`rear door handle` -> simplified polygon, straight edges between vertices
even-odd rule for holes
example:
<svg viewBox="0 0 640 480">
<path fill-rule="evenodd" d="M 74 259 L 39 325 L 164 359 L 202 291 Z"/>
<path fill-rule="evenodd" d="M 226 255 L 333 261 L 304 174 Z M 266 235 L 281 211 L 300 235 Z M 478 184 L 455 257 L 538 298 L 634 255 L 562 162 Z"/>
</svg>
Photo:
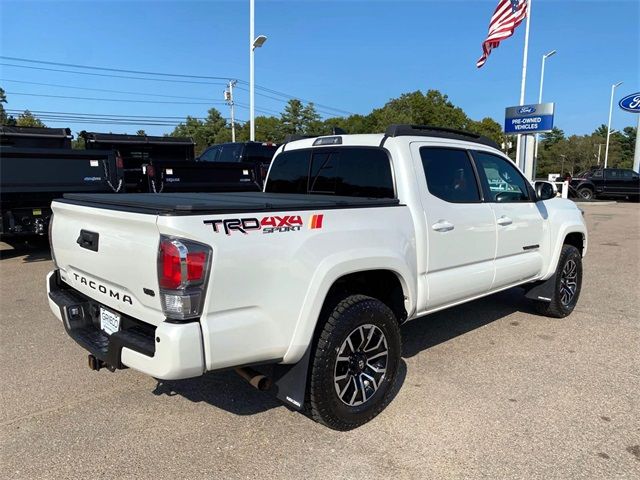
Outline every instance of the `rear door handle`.
<svg viewBox="0 0 640 480">
<path fill-rule="evenodd" d="M 513 223 L 512 219 L 504 215 L 499 218 L 498 217 L 497 223 L 498 225 L 505 226 L 509 225 Z"/>
<path fill-rule="evenodd" d="M 450 231 L 454 229 L 454 225 L 449 222 L 445 220 L 439 220 L 438 222 L 432 225 L 432 229 L 439 232 L 446 232 Z"/>
</svg>

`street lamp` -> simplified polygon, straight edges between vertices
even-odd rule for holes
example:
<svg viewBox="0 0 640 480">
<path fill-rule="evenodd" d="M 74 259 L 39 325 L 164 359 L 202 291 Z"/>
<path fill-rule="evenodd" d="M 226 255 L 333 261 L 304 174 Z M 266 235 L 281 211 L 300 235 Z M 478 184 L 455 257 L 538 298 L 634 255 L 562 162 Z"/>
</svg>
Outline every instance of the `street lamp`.
<svg viewBox="0 0 640 480">
<path fill-rule="evenodd" d="M 615 89 L 623 83 L 622 81 L 612 85 L 611 90 L 611 94 L 609 114 L 606 144 L 605 153 L 604 168 L 607 168 L 608 162 L 609 143 L 610 139 L 611 131 L 611 126 L 613 106 L 614 95 Z"/>
<path fill-rule="evenodd" d="M 541 75 L 540 82 L 539 95 L 538 104 L 542 103 L 542 98 L 544 78 L 545 69 L 545 65 L 546 59 L 554 55 L 557 51 L 555 49 L 543 55 L 542 58 Z M 537 165 L 538 153 L 539 134 L 536 133 L 535 138 L 535 146 L 534 157 Z M 535 178 L 535 164 L 534 169 L 533 175 Z"/>
<path fill-rule="evenodd" d="M 249 121 L 250 123 L 250 140 L 255 141 L 255 94 L 254 67 L 254 49 L 262 47 L 262 46 L 268 38 L 262 34 L 255 38 L 254 24 L 255 10 L 255 0 L 250 0 L 250 36 L 249 40 L 250 54 L 250 117 Z"/>
</svg>

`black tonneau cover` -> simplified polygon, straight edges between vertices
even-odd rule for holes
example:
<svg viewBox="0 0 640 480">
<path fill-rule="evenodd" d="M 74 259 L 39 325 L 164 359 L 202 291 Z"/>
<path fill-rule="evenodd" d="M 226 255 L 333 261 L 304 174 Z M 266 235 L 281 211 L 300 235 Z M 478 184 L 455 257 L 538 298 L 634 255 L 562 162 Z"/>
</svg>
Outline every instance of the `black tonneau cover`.
<svg viewBox="0 0 640 480">
<path fill-rule="evenodd" d="M 312 210 L 326 209 L 382 207 L 399 205 L 398 199 L 386 199 L 334 196 L 330 195 L 280 194 L 257 192 L 239 192 L 237 193 L 165 193 L 161 194 L 145 193 L 112 195 L 106 194 L 65 194 L 63 199 L 56 200 L 61 202 L 106 209 L 163 215 L 191 215 L 237 213 L 267 211 Z"/>
</svg>

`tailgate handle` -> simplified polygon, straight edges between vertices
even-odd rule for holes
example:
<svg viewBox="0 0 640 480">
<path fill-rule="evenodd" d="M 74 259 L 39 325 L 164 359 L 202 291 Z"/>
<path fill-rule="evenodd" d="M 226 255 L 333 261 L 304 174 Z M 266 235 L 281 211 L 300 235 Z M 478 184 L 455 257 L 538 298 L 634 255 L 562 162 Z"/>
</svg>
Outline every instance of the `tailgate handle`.
<svg viewBox="0 0 640 480">
<path fill-rule="evenodd" d="M 81 247 L 89 250 L 97 252 L 99 245 L 99 235 L 97 232 L 93 232 L 85 230 L 81 230 L 79 236 L 77 240 L 77 244 Z"/>
</svg>

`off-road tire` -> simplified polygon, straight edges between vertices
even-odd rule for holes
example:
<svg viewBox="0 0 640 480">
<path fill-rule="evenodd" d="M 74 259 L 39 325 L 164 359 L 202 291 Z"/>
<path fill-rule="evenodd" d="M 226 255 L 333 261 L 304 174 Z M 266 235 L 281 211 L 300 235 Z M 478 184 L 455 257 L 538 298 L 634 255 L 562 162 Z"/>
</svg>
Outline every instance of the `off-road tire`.
<svg viewBox="0 0 640 480">
<path fill-rule="evenodd" d="M 583 188 L 578 189 L 577 194 L 580 199 L 588 201 L 595 200 L 595 193 L 591 188 L 587 187 L 583 187 Z"/>
<path fill-rule="evenodd" d="M 556 318 L 563 318 L 571 314 L 577 303 L 581 290 L 583 272 L 582 267 L 582 258 L 578 249 L 572 245 L 564 244 L 562 248 L 556 271 L 554 292 L 550 302 L 540 301 L 536 301 L 536 308 L 539 313 L 546 316 Z M 563 303 L 562 298 L 563 272 L 569 262 L 574 262 L 576 267 L 576 289 L 570 301 L 566 304 Z"/>
<path fill-rule="evenodd" d="M 334 303 L 335 307 L 327 309 L 324 313 L 324 318 L 320 318 L 321 324 L 313 355 L 310 374 L 310 413 L 314 420 L 332 429 L 344 431 L 356 428 L 368 422 L 380 413 L 388 404 L 391 398 L 401 357 L 401 335 L 397 319 L 389 307 L 377 299 L 362 295 L 352 295 Z M 374 325 L 386 336 L 387 354 L 386 371 L 373 395 L 357 407 L 348 405 L 341 400 L 334 384 L 337 358 L 342 345 L 355 330 L 364 325 Z"/>
</svg>

